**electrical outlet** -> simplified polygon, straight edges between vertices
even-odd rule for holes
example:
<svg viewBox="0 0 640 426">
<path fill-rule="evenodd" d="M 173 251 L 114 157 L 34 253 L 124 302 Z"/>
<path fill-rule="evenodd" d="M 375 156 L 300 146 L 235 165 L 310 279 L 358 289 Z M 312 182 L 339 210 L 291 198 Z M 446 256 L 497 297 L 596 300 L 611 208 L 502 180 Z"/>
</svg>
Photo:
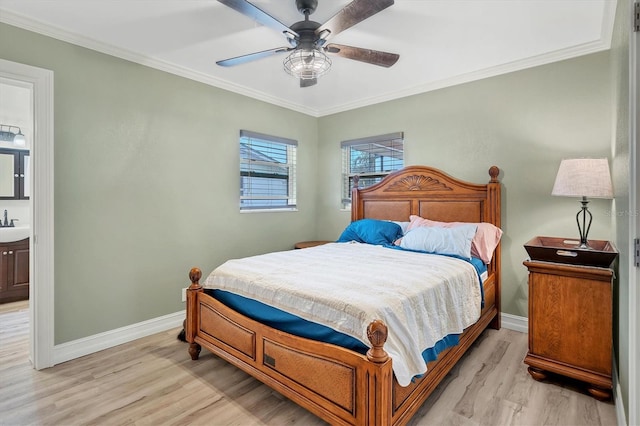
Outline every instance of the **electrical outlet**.
<svg viewBox="0 0 640 426">
<path fill-rule="evenodd" d="M 186 302 L 186 294 L 187 288 L 182 288 L 181 293 L 182 302 Z"/>
</svg>

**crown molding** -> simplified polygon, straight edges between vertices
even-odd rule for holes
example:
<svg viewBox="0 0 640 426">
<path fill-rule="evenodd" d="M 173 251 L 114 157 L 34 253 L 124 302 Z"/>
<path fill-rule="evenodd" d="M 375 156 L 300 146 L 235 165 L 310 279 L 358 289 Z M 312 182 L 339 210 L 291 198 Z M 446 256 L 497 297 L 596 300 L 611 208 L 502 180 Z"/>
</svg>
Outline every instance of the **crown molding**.
<svg viewBox="0 0 640 426">
<path fill-rule="evenodd" d="M 171 63 L 143 55 L 64 30 L 24 16 L 0 9 L 0 21 L 14 26 L 96 51 L 196 81 L 311 116 L 320 117 L 347 111 L 461 84 L 509 73 L 610 49 L 615 18 L 616 2 L 606 2 L 604 6 L 602 29 L 599 39 L 586 43 L 555 51 L 463 74 L 454 77 L 415 86 L 334 106 L 328 108 L 316 109 L 256 90 L 251 89 L 243 86 Z"/>
<path fill-rule="evenodd" d="M 290 101 L 258 91 L 247 88 L 223 79 L 218 78 L 165 61 L 143 55 L 64 30 L 59 28 L 0 8 L 0 22 L 62 41 L 152 68 L 222 89 L 226 90 L 272 104 L 313 116 L 317 116 L 318 111 Z"/>
<path fill-rule="evenodd" d="M 488 78 L 539 66 L 606 50 L 610 48 L 610 36 L 607 44 L 606 40 L 599 40 L 536 56 L 455 76 L 450 78 L 415 86 L 401 90 L 340 105 L 318 111 L 319 116 L 328 115 L 377 104 L 444 88 Z"/>
</svg>

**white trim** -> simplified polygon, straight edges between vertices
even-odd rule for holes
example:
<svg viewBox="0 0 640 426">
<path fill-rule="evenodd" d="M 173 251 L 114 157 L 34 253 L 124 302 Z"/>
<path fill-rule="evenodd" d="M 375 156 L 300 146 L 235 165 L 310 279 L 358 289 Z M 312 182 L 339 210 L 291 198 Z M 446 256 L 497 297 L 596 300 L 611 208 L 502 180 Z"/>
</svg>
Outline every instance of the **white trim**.
<svg viewBox="0 0 640 426">
<path fill-rule="evenodd" d="M 285 208 L 263 209 L 258 209 L 260 208 L 252 209 L 241 209 L 240 208 L 239 213 L 243 214 L 248 213 L 262 213 L 283 212 L 295 212 L 299 211 L 296 206 L 296 208 Z"/>
<path fill-rule="evenodd" d="M 634 245 L 634 238 L 640 237 L 640 188 L 638 184 L 640 161 L 640 134 L 638 118 L 640 111 L 640 86 L 638 82 L 640 75 L 640 33 L 630 31 L 629 50 L 629 144 L 629 207 L 630 211 L 629 220 L 629 277 L 628 281 L 629 295 L 629 337 L 628 396 L 629 425 L 640 425 L 640 339 L 638 335 L 640 331 L 640 316 L 637 311 L 640 307 L 640 274 L 633 261 Z M 634 2 L 630 1 L 628 7 L 632 8 L 630 14 L 633 20 L 634 12 Z"/>
<path fill-rule="evenodd" d="M 32 221 L 31 232 L 30 269 L 31 283 L 29 291 L 30 305 L 30 358 L 36 370 L 53 366 L 52 356 L 54 341 L 54 214 L 53 206 L 54 188 L 53 158 L 54 148 L 53 88 L 54 80 L 52 71 L 0 59 L 0 77 L 26 82 L 33 86 L 34 116 L 34 139 L 31 145 L 33 166 L 32 167 L 33 196 L 31 202 L 31 213 Z"/>
<path fill-rule="evenodd" d="M 155 318 L 87 337 L 54 346 L 54 363 L 58 364 L 103 350 L 177 327 L 181 327 L 186 316 L 186 311 L 184 310 L 178 312 Z"/>
<path fill-rule="evenodd" d="M 175 328 L 181 327 L 186 316 L 186 309 L 177 312 L 108 331 L 55 346 L 53 359 L 55 364 L 68 361 L 138 339 Z M 521 332 L 528 333 L 528 318 L 502 313 L 502 327 Z"/>
<path fill-rule="evenodd" d="M 528 333 L 528 318 L 514 315 L 506 313 L 501 313 L 501 326 L 508 329 L 518 331 L 524 333 Z"/>
<path fill-rule="evenodd" d="M 316 116 L 320 117 L 363 107 L 410 96 L 479 80 L 556 62 L 581 56 L 606 50 L 610 48 L 610 42 L 599 40 L 559 50 L 528 58 L 471 72 L 453 77 L 416 86 L 403 90 L 363 99 L 356 101 L 317 111 Z"/>
<path fill-rule="evenodd" d="M 226 80 L 170 63 L 136 53 L 67 31 L 0 8 L 0 21 L 18 27 L 103 53 L 170 73 L 289 109 L 315 117 L 320 117 L 443 88 L 499 75 L 576 57 L 609 49 L 611 44 L 612 32 L 615 16 L 615 2 L 605 2 L 604 9 L 602 31 L 599 39 L 595 41 L 484 69 L 442 80 L 412 87 L 403 90 L 363 99 L 323 109 L 316 109 L 256 90 L 251 89 Z"/>
<path fill-rule="evenodd" d="M 313 116 L 317 116 L 317 111 L 308 107 L 259 91 L 250 89 L 229 81 L 200 72 L 196 71 L 165 61 L 146 56 L 61 29 L 16 13 L 0 8 L 0 21 L 27 30 L 93 50 L 136 63 L 196 81 L 233 92 L 248 96 L 252 98 Z"/>
<path fill-rule="evenodd" d="M 613 358 L 613 371 L 612 369 L 613 377 L 613 397 L 615 408 L 617 423 L 618 426 L 627 426 L 626 418 L 625 414 L 624 401 L 622 397 L 622 392 L 618 378 L 619 376 L 617 364 L 614 356 Z"/>
</svg>

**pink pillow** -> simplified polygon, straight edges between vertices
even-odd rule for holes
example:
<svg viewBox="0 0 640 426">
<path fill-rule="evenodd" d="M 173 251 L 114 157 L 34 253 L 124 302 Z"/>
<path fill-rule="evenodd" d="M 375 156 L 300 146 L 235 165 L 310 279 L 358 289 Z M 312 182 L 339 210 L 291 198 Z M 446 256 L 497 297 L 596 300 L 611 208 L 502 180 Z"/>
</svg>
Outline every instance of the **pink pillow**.
<svg viewBox="0 0 640 426">
<path fill-rule="evenodd" d="M 472 241 L 471 250 L 472 256 L 479 258 L 487 264 L 491 262 L 492 257 L 503 233 L 501 229 L 490 223 L 482 222 L 473 224 L 478 226 L 475 235 Z M 409 224 L 407 228 L 406 232 L 418 227 L 442 227 L 449 228 L 469 224 L 462 222 L 442 222 L 429 220 L 416 215 L 411 215 Z"/>
</svg>

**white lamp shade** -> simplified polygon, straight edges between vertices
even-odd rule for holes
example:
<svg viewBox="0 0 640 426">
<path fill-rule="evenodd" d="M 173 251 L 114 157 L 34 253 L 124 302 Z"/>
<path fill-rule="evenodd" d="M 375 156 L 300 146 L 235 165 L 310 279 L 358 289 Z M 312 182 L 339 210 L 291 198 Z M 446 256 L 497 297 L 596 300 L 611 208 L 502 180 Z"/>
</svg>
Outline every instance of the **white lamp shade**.
<svg viewBox="0 0 640 426">
<path fill-rule="evenodd" d="M 26 146 L 26 139 L 24 135 L 19 131 L 20 132 L 13 137 L 13 141 L 14 145 L 19 146 Z"/>
<path fill-rule="evenodd" d="M 602 198 L 609 199 L 613 198 L 613 191 L 608 161 L 605 157 L 600 159 L 572 159 L 562 160 L 560 165 L 552 191 L 552 195 L 560 196 L 579 197 Z"/>
</svg>

